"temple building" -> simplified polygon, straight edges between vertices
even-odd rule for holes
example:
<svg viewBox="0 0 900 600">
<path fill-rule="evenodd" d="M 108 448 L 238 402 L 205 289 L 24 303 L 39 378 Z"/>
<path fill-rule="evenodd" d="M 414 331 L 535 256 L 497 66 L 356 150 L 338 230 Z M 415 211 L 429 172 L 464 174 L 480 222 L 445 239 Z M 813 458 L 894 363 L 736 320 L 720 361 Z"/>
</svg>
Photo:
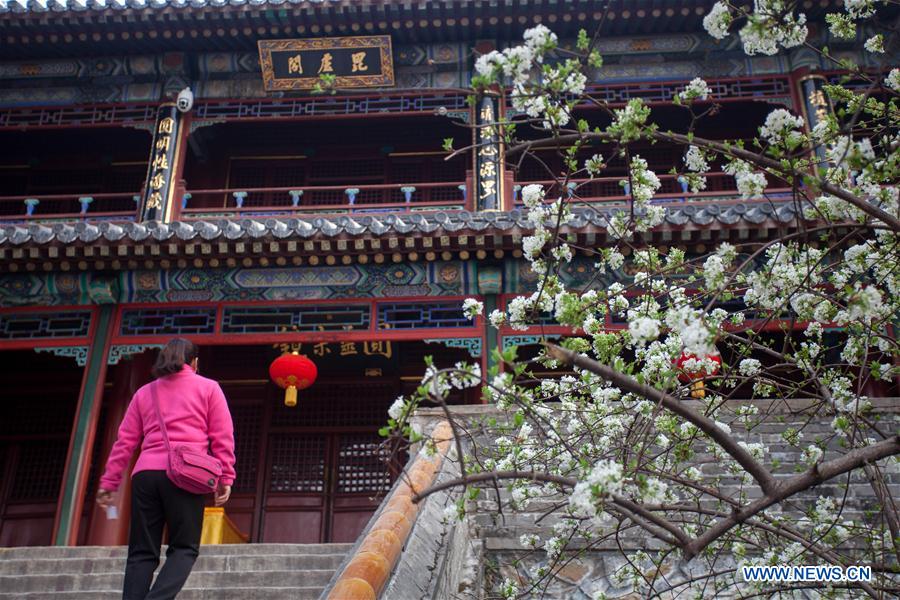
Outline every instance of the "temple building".
<svg viewBox="0 0 900 600">
<path fill-rule="evenodd" d="M 477 360 L 486 372 L 495 348 L 534 344 L 539 336 L 572 334 L 537 322 L 530 331 L 498 330 L 461 312 L 463 298 L 478 297 L 490 309 L 533 289 L 536 278 L 522 258 L 520 239 L 528 232 L 518 193 L 527 183 L 552 183 L 564 166 L 554 151 L 539 160 L 505 161 L 500 137 L 477 125 L 486 121 L 518 118 L 503 91 L 467 100 L 476 57 L 517 43 L 526 28 L 543 23 L 571 47 L 580 29 L 603 25 L 598 48 L 606 62 L 589 83 L 589 92 L 615 108 L 636 97 L 649 102 L 661 127 L 684 128 L 687 116 L 671 100 L 694 76 L 706 79 L 720 108 L 697 132 L 710 139 L 752 139 L 772 106 L 786 107 L 813 125 L 827 105 L 820 86 L 841 76 L 802 46 L 786 55 L 747 57 L 735 35 L 718 43 L 700 25 L 712 1 L 606 3 L 598 0 L 459 0 L 403 2 L 367 0 L 0 0 L 0 448 L 0 547 L 123 544 L 128 519 L 109 520 L 92 502 L 100 472 L 132 393 L 148 380 L 157 348 L 176 335 L 199 343 L 201 374 L 220 381 L 235 420 L 238 478 L 225 514 L 250 543 L 354 542 L 397 473 L 381 460 L 379 429 L 394 398 L 417 387 L 428 355 L 443 365 Z M 693 193 L 674 175 L 661 176 L 666 219 L 646 241 L 700 253 L 722 240 L 759 240 L 797 224 L 789 188 L 773 180 L 763 199 L 741 200 L 731 176 L 714 171 L 704 192 Z M 568 236 L 583 251 L 568 264 L 563 275 L 572 286 L 593 277 L 592 249 L 607 244 L 606 216 L 628 199 L 625 161 L 616 158 L 603 176 L 577 189 L 551 191 L 578 205 Z M 318 366 L 318 380 L 289 408 L 267 368 L 286 349 L 298 350 Z M 682 149 L 657 143 L 638 150 L 656 173 L 682 167 Z M 863 65 L 869 58 L 818 29 L 811 35 Z M 584 105 L 577 116 L 601 128 L 610 122 L 606 112 Z M 481 404 L 477 389 L 453 397 L 456 404 Z M 814 21 L 826 12 L 827 1 L 803 4 Z M 449 155 L 446 138 L 458 149 L 477 143 L 477 150 Z M 128 504 L 127 483 L 117 501 L 124 518 Z"/>
</svg>

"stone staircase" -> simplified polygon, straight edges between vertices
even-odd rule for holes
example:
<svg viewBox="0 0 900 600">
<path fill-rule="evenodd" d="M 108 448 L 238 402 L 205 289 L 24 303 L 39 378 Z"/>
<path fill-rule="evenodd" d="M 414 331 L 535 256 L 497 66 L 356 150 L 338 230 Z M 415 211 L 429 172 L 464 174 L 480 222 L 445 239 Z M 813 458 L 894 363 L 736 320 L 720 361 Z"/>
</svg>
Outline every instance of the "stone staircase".
<svg viewBox="0 0 900 600">
<path fill-rule="evenodd" d="M 236 544 L 203 546 L 192 573 L 180 595 L 178 600 L 244 600 L 271 599 L 316 600 L 352 545 L 348 544 Z M 19 548 L 0 548 L 0 600 L 111 600 L 120 598 L 126 555 L 125 547 L 23 547 Z"/>
</svg>

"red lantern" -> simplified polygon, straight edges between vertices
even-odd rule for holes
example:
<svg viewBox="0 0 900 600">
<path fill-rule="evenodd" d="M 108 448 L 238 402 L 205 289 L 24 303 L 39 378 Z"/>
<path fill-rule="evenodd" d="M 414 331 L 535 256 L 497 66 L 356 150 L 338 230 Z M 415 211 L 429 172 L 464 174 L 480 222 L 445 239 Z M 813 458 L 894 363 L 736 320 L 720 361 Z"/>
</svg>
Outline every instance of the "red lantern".
<svg viewBox="0 0 900 600">
<path fill-rule="evenodd" d="M 695 354 L 683 351 L 681 355 L 676 362 L 676 366 L 678 373 L 678 379 L 684 383 L 691 383 L 691 397 L 701 399 L 705 397 L 705 392 L 703 378 L 718 373 L 722 360 L 718 352 L 706 355 L 706 359 L 713 361 L 715 365 L 711 373 L 707 373 L 705 369 L 701 369 L 698 371 L 689 371 L 685 370 L 684 366 L 687 361 L 693 359 L 700 360 Z"/>
<path fill-rule="evenodd" d="M 317 377 L 317 367 L 309 358 L 296 352 L 283 354 L 272 362 L 269 369 L 270 377 L 274 383 L 285 390 L 285 405 L 290 407 L 297 406 L 297 391 L 310 387 L 315 381 Z"/>
</svg>

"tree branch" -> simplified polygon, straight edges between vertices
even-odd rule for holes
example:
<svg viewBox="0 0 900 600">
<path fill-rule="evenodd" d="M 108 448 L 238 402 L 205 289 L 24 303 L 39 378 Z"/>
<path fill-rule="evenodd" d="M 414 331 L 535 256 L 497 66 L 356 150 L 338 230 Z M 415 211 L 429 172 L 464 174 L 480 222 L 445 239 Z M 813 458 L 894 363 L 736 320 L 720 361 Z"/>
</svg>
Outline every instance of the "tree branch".
<svg viewBox="0 0 900 600">
<path fill-rule="evenodd" d="M 434 493 L 459 486 L 467 486 L 475 483 L 494 482 L 507 479 L 514 479 L 555 483 L 564 487 L 573 488 L 577 483 L 577 479 L 540 472 L 532 471 L 496 471 L 469 475 L 457 478 L 435 485 L 412 497 L 412 502 L 417 503 Z M 620 509 L 622 513 L 638 525 L 659 539 L 674 546 L 683 548 L 690 542 L 690 538 L 673 524 L 632 501 L 615 494 L 611 494 L 606 497 Z"/>
<path fill-rule="evenodd" d="M 891 438 L 870 446 L 856 450 L 838 458 L 818 465 L 806 472 L 782 481 L 774 491 L 735 512 L 729 517 L 718 522 L 689 544 L 684 550 L 686 558 L 691 558 L 732 528 L 776 503 L 830 479 L 881 459 L 900 453 L 900 436 L 896 435 Z"/>
<path fill-rule="evenodd" d="M 623 390 L 651 400 L 693 424 L 711 438 L 750 474 L 767 495 L 776 489 L 776 481 L 773 475 L 762 465 L 758 462 L 728 434 L 717 426 L 713 420 L 692 409 L 679 399 L 664 392 L 638 382 L 631 377 L 587 357 L 549 343 L 547 347 L 550 356 L 566 365 L 573 365 L 602 377 Z"/>
</svg>

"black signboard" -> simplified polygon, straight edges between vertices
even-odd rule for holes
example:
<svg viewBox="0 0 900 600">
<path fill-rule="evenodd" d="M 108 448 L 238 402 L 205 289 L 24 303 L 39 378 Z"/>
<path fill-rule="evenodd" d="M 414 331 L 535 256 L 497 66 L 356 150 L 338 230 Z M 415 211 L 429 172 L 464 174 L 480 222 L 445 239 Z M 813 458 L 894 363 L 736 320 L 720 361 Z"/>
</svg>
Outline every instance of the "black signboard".
<svg viewBox="0 0 900 600">
<path fill-rule="evenodd" d="M 800 80 L 801 92 L 803 97 L 801 106 L 810 130 L 814 129 L 820 122 L 824 121 L 833 110 L 830 100 L 824 90 L 827 81 L 823 75 L 811 75 Z M 822 144 L 818 144 L 816 148 L 817 158 L 824 162 L 827 158 L 826 147 Z"/>
<path fill-rule="evenodd" d="M 296 40 L 263 40 L 258 42 L 265 89 L 269 91 L 312 89 L 324 74 L 335 77 L 334 86 L 340 88 L 385 87 L 394 85 L 394 76 L 390 36 L 361 36 L 357 37 L 323 38 Z"/>
<path fill-rule="evenodd" d="M 167 103 L 160 106 L 154 129 L 146 182 L 141 205 L 141 221 L 169 221 L 174 204 L 173 200 L 174 188 L 173 175 L 180 137 L 181 115 L 174 104 Z"/>
<path fill-rule="evenodd" d="M 481 98 L 476 110 L 476 119 L 475 142 L 477 150 L 475 154 L 476 195 L 475 202 L 476 211 L 495 211 L 501 209 L 503 193 L 502 187 L 503 165 L 502 151 L 498 131 L 498 120 L 497 101 L 493 96 L 486 95 Z"/>
</svg>

